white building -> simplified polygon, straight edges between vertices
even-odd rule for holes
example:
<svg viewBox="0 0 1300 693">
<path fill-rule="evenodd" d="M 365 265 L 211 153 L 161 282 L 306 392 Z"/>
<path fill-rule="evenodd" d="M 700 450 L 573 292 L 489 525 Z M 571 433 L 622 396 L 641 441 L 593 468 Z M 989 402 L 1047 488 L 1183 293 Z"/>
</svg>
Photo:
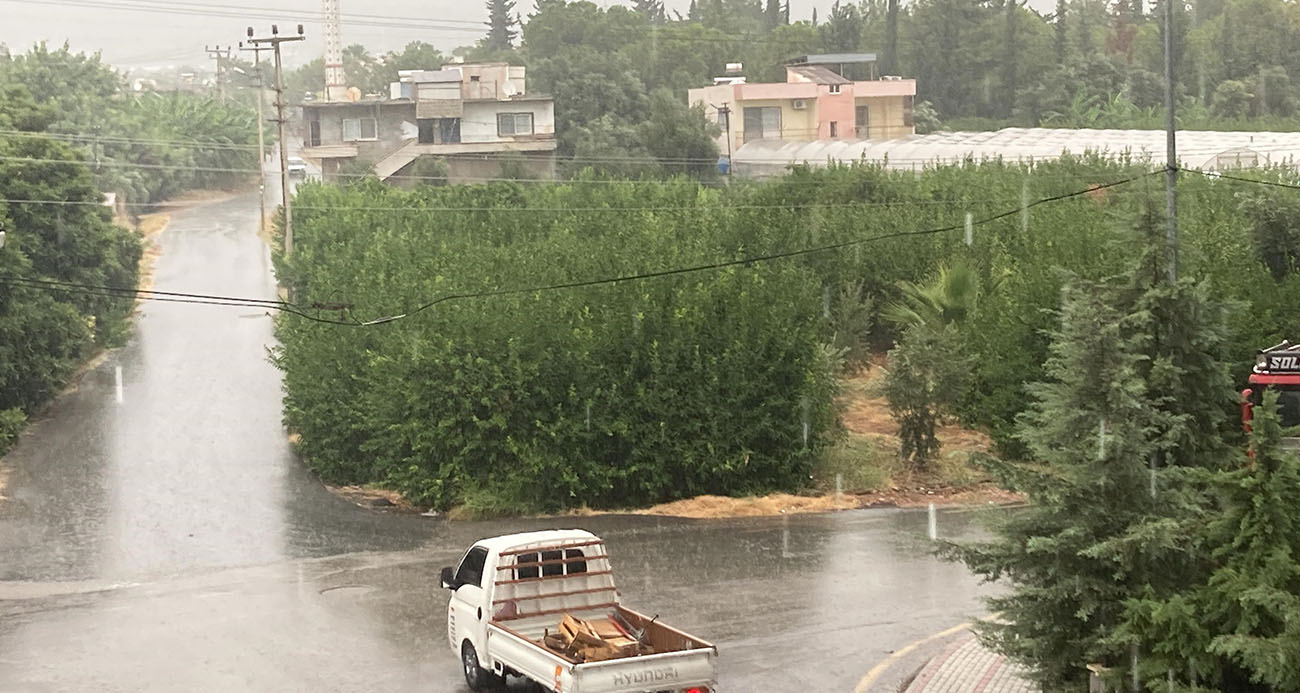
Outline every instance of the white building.
<svg viewBox="0 0 1300 693">
<path fill-rule="evenodd" d="M 527 93 L 524 67 L 504 63 L 450 64 L 439 70 L 403 71 L 390 87 L 389 98 L 338 102 L 310 102 L 303 104 L 305 141 L 300 156 L 318 163 L 326 180 L 336 178 L 345 161 L 363 161 L 382 179 L 400 180 L 413 175 L 414 168 L 421 157 L 435 157 L 447 163 L 449 180 L 467 182 L 500 177 L 504 161 L 516 162 L 529 174 L 543 178 L 554 175 L 555 129 L 553 100 L 548 96 Z"/>
</svg>

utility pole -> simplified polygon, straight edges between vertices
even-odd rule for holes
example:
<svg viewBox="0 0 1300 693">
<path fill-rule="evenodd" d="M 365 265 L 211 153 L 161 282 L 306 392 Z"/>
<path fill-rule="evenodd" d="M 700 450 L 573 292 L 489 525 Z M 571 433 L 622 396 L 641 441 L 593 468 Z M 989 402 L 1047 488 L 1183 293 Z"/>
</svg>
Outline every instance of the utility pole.
<svg viewBox="0 0 1300 693">
<path fill-rule="evenodd" d="M 260 55 L 263 51 L 272 50 L 269 46 L 245 46 L 241 41 L 239 46 L 241 51 L 252 51 L 255 56 L 254 65 L 258 81 L 258 89 L 256 94 L 258 145 L 260 184 L 260 219 L 259 234 L 264 227 L 266 222 L 265 196 L 266 178 L 264 142 L 264 81 L 262 72 L 260 68 Z"/>
<path fill-rule="evenodd" d="M 205 50 L 210 58 L 214 60 L 216 64 L 216 82 L 218 95 L 221 100 L 225 100 L 224 79 L 224 66 L 223 61 L 229 60 L 231 53 L 230 45 L 223 49 L 218 45 L 214 46 L 205 46 Z"/>
<path fill-rule="evenodd" d="M 253 27 L 248 27 L 247 32 L 249 43 L 255 46 L 269 44 L 274 53 L 276 80 L 275 90 L 276 94 L 277 119 L 279 138 L 279 153 L 284 221 L 284 250 L 286 257 L 292 253 L 293 236 L 292 229 L 291 198 L 287 160 L 287 140 L 286 133 L 287 119 L 285 110 L 287 106 L 285 102 L 280 44 L 284 42 L 305 40 L 303 25 L 298 24 L 298 36 L 282 37 L 278 35 L 278 27 L 272 24 L 270 37 L 255 38 Z"/>
<path fill-rule="evenodd" d="M 723 124 L 723 130 L 727 145 L 727 157 L 728 161 L 727 174 L 728 178 L 730 178 L 735 165 L 733 160 L 731 139 L 732 135 L 730 128 L 731 125 L 730 120 L 731 110 L 729 104 L 725 104 L 717 109 L 718 113 Z"/>
<path fill-rule="evenodd" d="M 1177 281 L 1178 255 L 1178 237 L 1176 188 L 1178 169 L 1178 160 L 1176 152 L 1176 134 L 1173 63 L 1173 0 L 1163 0 L 1164 15 L 1163 19 L 1164 47 L 1166 129 L 1166 148 L 1167 152 L 1165 177 L 1167 214 L 1166 253 L 1168 279 L 1171 284 Z"/>
</svg>

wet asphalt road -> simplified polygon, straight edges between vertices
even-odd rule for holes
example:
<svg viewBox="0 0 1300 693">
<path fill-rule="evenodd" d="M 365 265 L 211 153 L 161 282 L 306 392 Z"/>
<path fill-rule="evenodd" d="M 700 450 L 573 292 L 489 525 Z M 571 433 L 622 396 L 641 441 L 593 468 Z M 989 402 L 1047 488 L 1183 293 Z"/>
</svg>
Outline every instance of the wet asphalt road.
<svg viewBox="0 0 1300 693">
<path fill-rule="evenodd" d="M 265 356 L 273 341 L 270 317 L 258 309 L 147 303 L 131 341 L 86 375 L 37 422 L 1 465 L 9 477 L 0 506 L 0 691 L 268 690 L 466 691 L 444 635 L 446 595 L 435 586 L 438 567 L 453 563 L 472 540 L 495 534 L 558 526 L 581 526 L 607 538 L 625 603 L 719 644 L 721 685 L 725 691 L 847 691 L 893 650 L 981 613 L 979 596 L 988 592 L 962 569 L 927 556 L 924 512 L 876 511 L 754 519 L 703 521 L 621 516 L 465 523 L 384 514 L 357 507 L 330 494 L 293 458 L 280 423 L 280 378 Z M 244 196 L 179 212 L 162 236 L 156 290 L 274 298 L 269 253 L 256 234 L 257 198 Z M 890 691 L 940 645 L 932 644 L 895 663 L 871 690 Z M 954 539 L 978 531 L 972 512 L 943 513 L 941 533 Z"/>
</svg>

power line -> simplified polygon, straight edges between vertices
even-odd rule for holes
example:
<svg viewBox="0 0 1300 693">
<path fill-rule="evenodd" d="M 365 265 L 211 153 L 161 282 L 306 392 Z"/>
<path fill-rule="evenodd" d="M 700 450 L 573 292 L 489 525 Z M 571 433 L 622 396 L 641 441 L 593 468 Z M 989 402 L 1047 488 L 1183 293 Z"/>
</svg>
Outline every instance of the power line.
<svg viewBox="0 0 1300 693">
<path fill-rule="evenodd" d="M 771 204 L 666 205 L 630 207 L 494 207 L 448 206 L 361 206 L 339 205 L 316 206 L 295 204 L 295 210 L 328 211 L 404 212 L 413 213 L 437 212 L 492 213 L 528 213 L 543 212 L 566 213 L 595 213 L 729 211 L 829 209 L 842 209 L 891 207 L 966 206 L 1017 203 L 1015 198 L 1001 199 L 908 200 L 888 201 L 822 202 Z M 17 204 L 43 204 L 53 206 L 103 206 L 101 202 L 86 200 L 0 199 L 0 203 Z M 129 207 L 163 208 L 168 207 L 186 208 L 191 203 L 124 203 Z"/>
<path fill-rule="evenodd" d="M 866 238 L 739 259 L 611 277 L 518 288 L 449 294 L 431 300 L 410 311 L 365 321 L 346 321 L 323 318 L 303 312 L 302 306 L 280 301 L 177 292 L 166 292 L 107 286 L 101 286 L 0 275 L 0 283 L 56 291 L 122 298 L 134 297 L 141 300 L 263 308 L 294 314 L 314 322 L 343 326 L 366 327 L 402 320 L 445 302 L 562 290 L 630 282 L 750 265 L 826 252 L 898 238 L 941 234 L 966 228 L 965 222 L 931 229 L 894 232 Z M 1143 174 L 1033 201 L 971 222 L 975 225 L 982 225 L 1020 214 L 1026 209 L 1123 185 L 1160 172 L 1150 171 Z M 346 306 L 317 306 L 321 310 L 346 310 Z"/>
<path fill-rule="evenodd" d="M 67 294 L 82 295 L 121 299 L 133 299 L 156 302 L 269 309 L 296 315 L 312 321 L 328 324 L 354 326 L 359 323 L 352 321 L 346 321 L 323 318 L 304 312 L 308 307 L 323 310 L 343 310 L 344 306 L 315 306 L 305 307 L 283 301 L 242 297 L 147 290 L 135 288 L 92 285 L 0 274 L 0 284 Z"/>
<path fill-rule="evenodd" d="M 291 9 L 226 5 L 214 7 L 191 3 L 153 2 L 149 0 L 39 0 L 0 0 L 20 4 L 59 5 L 100 9 L 111 9 L 149 13 L 273 20 L 292 19 L 306 23 L 320 23 L 320 14 Z M 383 15 L 351 14 L 345 13 L 342 18 L 348 25 L 445 33 L 484 34 L 484 22 L 469 20 L 429 19 Z M 695 43 L 732 44 L 766 44 L 787 46 L 801 50 L 813 50 L 816 40 L 788 40 L 774 39 L 762 34 L 753 34 L 705 36 L 687 35 L 681 32 L 693 30 L 684 27 L 652 25 L 644 28 L 647 32 L 639 38 L 655 41 L 659 40 Z"/>
<path fill-rule="evenodd" d="M 42 0 L 38 3 L 31 0 L 0 0 L 20 4 L 60 5 L 64 6 L 139 12 L 149 14 L 167 14 L 225 18 L 237 18 L 241 20 L 278 20 L 291 19 L 307 23 L 320 22 L 320 15 L 299 10 L 272 10 L 265 8 L 254 8 L 214 7 L 182 3 L 166 3 L 148 4 L 141 2 L 118 0 Z M 418 31 L 464 33 L 482 33 L 482 29 L 469 26 L 477 23 L 466 20 L 424 20 L 417 18 L 369 18 L 364 15 L 345 15 L 349 24 L 354 25 Z"/>
<path fill-rule="evenodd" d="M 825 252 L 897 238 L 940 234 L 963 229 L 967 226 L 963 223 L 922 230 L 894 232 L 867 238 L 734 260 L 613 277 L 522 288 L 494 290 L 445 295 L 423 304 L 411 311 L 362 322 L 362 326 L 376 325 L 407 318 L 447 301 L 495 297 L 623 283 L 755 264 Z M 1037 200 L 1022 206 L 975 220 L 973 225 L 981 225 L 1020 214 L 1024 210 L 1044 204 L 1063 200 L 1126 184 L 1160 172 L 1153 171 L 1144 174 L 1105 184 Z"/>
<path fill-rule="evenodd" d="M 183 148 L 222 149 L 256 151 L 256 144 L 243 144 L 231 142 L 196 140 L 177 140 L 146 138 L 134 138 L 122 136 L 50 132 L 37 132 L 13 130 L 0 130 L 0 138 L 18 138 L 37 139 L 46 138 L 77 143 L 93 143 L 135 145 L 151 145 Z"/>
<path fill-rule="evenodd" d="M 1206 171 L 1198 169 L 1184 168 L 1180 168 L 1181 171 L 1203 175 L 1213 180 L 1225 180 L 1257 184 L 1266 186 L 1300 190 L 1300 185 L 1282 182 L 1248 178 L 1224 173 L 1217 171 Z"/>
<path fill-rule="evenodd" d="M 396 176 L 404 180 L 432 181 L 453 183 L 460 182 L 482 183 L 495 182 L 505 182 L 523 184 L 557 184 L 562 185 L 575 184 L 644 184 L 645 180 L 625 179 L 524 179 L 502 177 L 450 176 Z M 146 164 L 108 159 L 99 161 L 96 165 L 109 167 L 166 170 L 182 170 L 202 172 L 255 174 L 260 172 L 256 169 L 224 167 L 197 166 L 186 164 Z M 915 163 L 925 165 L 942 165 L 946 163 L 933 158 L 883 158 L 878 160 L 866 159 L 842 163 L 846 165 L 858 163 L 888 167 L 897 163 Z M 75 164 L 88 164 L 93 162 L 27 157 L 0 156 L 0 161 L 12 161 L 28 163 Z M 773 166 L 788 167 L 806 165 L 806 162 L 761 162 L 739 161 L 732 164 L 740 166 Z M 367 173 L 339 173 L 333 174 L 342 178 L 364 179 L 374 175 Z M 1041 176 L 1042 180 L 1051 178 L 1077 180 L 1079 176 L 1063 174 L 1057 176 Z M 988 157 L 977 161 L 994 163 L 1000 160 L 993 157 Z M 822 181 L 808 181 L 809 185 L 827 185 Z M 788 184 L 802 184 L 802 182 L 789 182 Z"/>
</svg>

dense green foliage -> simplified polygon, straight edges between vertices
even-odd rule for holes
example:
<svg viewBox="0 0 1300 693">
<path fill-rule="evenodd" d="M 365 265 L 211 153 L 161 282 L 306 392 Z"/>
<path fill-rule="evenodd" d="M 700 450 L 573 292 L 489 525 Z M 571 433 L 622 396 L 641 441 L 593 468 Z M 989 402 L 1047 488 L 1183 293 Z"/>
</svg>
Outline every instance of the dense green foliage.
<svg viewBox="0 0 1300 693">
<path fill-rule="evenodd" d="M 885 0 L 835 3 L 822 22 L 789 16 L 789 8 L 766 0 L 695 0 L 687 14 L 665 14 L 662 3 L 649 0 L 604 9 L 586 1 L 545 0 L 524 20 L 518 49 L 498 41 L 469 51 L 469 58 L 506 59 L 529 66 L 536 91 L 556 93 L 557 129 L 563 139 L 570 128 L 610 116 L 601 126 L 616 131 L 621 123 L 639 121 L 647 94 L 666 86 L 680 100 L 688 88 L 708 85 L 731 62 L 742 62 L 750 82 L 785 80 L 783 64 L 794 56 L 811 53 L 865 51 L 879 54 L 879 71 L 918 79 L 918 130 L 934 129 L 927 101 L 954 127 L 980 129 L 1010 124 L 1061 127 L 1163 127 L 1163 49 L 1159 7 L 1146 8 L 1140 3 L 1107 4 L 1085 0 L 1062 0 L 1046 15 L 1020 2 L 971 0 L 922 0 L 904 4 Z M 1300 94 L 1289 75 L 1300 72 L 1300 12 L 1284 0 L 1201 0 L 1175 6 L 1174 57 L 1181 126 L 1205 129 L 1294 129 Z M 561 153 L 574 153 L 571 143 Z"/>
<path fill-rule="evenodd" d="M 872 312 L 901 298 L 900 280 L 923 281 L 942 263 L 967 262 L 987 288 L 954 330 L 971 365 L 953 408 L 964 421 L 988 429 L 1005 455 L 1024 455 L 1027 443 L 1014 435 L 1016 417 L 1026 408 L 1025 382 L 1041 380 L 1065 270 L 1084 280 L 1099 280 L 1131 267 L 1145 242 L 1117 220 L 1143 214 L 1157 179 L 1145 176 L 1123 186 L 1047 204 L 976 227 L 969 247 L 960 233 L 911 234 L 760 265 L 603 287 L 447 302 L 378 328 L 341 328 L 287 317 L 281 325 L 289 420 L 313 464 L 330 480 L 392 482 L 439 506 L 475 495 L 518 508 L 628 504 L 713 490 L 735 492 L 799 485 L 809 459 L 833 433 L 819 372 L 821 344 L 845 344 L 839 334 L 875 325 L 871 341 L 888 344 L 899 332 Z M 681 180 L 661 183 L 596 180 L 393 192 L 376 185 L 304 189 L 303 214 L 295 216 L 298 253 L 281 271 L 300 302 L 349 303 L 358 320 L 404 313 L 437 296 L 621 275 L 950 226 L 971 212 L 977 219 L 1017 207 L 1025 189 L 1033 200 L 1145 173 L 1140 165 L 1068 159 L 1029 169 L 990 163 L 912 173 L 857 166 L 798 171 L 775 181 L 711 189 Z M 1300 277 L 1273 278 L 1259 259 L 1251 217 L 1241 211 L 1254 185 L 1189 176 L 1182 180 L 1183 267 L 1221 297 L 1241 303 L 1229 313 L 1222 355 L 1241 380 L 1256 348 L 1300 331 L 1300 316 L 1285 308 L 1300 299 Z M 1199 427 L 1208 431 L 1232 419 L 1231 405 L 1161 367 L 1150 376 L 1177 399 L 1206 403 Z M 1215 354 L 1191 334 L 1161 337 L 1162 349 L 1181 348 L 1178 364 L 1193 363 L 1196 352 Z M 1124 303 L 1144 315 L 1184 309 L 1150 292 Z M 803 453 L 801 430 L 805 402 L 810 403 L 810 452 Z M 1201 448 L 1166 432 L 1188 451 Z M 592 403 L 592 429 L 586 429 L 586 404 Z"/>
<path fill-rule="evenodd" d="M 53 116 L 53 110 L 36 102 L 24 86 L 7 84 L 0 104 L 0 129 L 22 134 L 11 138 L 0 137 L 0 199 L 66 202 L 73 204 L 23 203 L 0 204 L 0 226 L 7 234 L 0 252 L 0 452 L 9 444 L 26 417 L 59 391 L 68 376 L 95 347 L 112 342 L 120 333 L 132 301 L 89 293 L 57 291 L 31 283 L 14 283 L 13 278 L 97 285 L 134 286 L 141 249 L 135 234 L 110 223 L 108 210 L 98 205 L 102 198 L 80 153 L 41 134 Z"/>
<path fill-rule="evenodd" d="M 448 301 L 376 328 L 341 328 L 286 315 L 280 322 L 282 345 L 276 361 L 286 372 L 286 422 L 302 435 L 302 453 L 329 481 L 387 481 L 422 502 L 441 507 L 465 501 L 482 510 L 558 509 L 583 504 L 606 507 L 654 502 L 692 494 L 760 492 L 799 485 L 832 430 L 831 398 L 836 354 L 819 343 L 821 288 L 810 269 L 796 264 L 772 264 L 621 284 Z M 636 185 L 429 187 L 404 192 L 376 184 L 342 187 L 308 186 L 300 192 L 303 212 L 296 216 L 295 252 L 279 275 L 301 301 L 346 297 L 355 316 L 409 313 L 425 300 L 460 293 L 504 290 L 715 261 L 782 244 L 779 230 L 735 224 L 725 213 L 709 218 L 721 195 L 685 182 Z M 574 211 L 607 206 L 645 211 L 597 213 Z M 366 212 L 372 207 L 399 209 L 401 214 Z"/>
<path fill-rule="evenodd" d="M 251 104 L 217 100 L 209 96 L 187 92 L 131 93 L 123 76 L 101 61 L 99 56 L 71 52 L 66 46 L 53 51 L 41 43 L 23 55 L 0 54 L 0 85 L 21 84 L 49 113 L 52 119 L 44 129 L 52 136 L 86 149 L 78 158 L 91 163 L 96 185 L 103 191 L 115 192 L 132 203 L 158 202 L 185 190 L 224 187 L 249 179 L 257 169 L 256 116 Z"/>
</svg>

